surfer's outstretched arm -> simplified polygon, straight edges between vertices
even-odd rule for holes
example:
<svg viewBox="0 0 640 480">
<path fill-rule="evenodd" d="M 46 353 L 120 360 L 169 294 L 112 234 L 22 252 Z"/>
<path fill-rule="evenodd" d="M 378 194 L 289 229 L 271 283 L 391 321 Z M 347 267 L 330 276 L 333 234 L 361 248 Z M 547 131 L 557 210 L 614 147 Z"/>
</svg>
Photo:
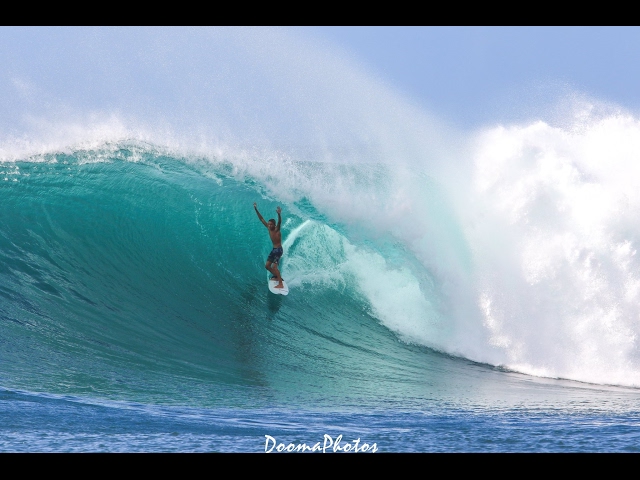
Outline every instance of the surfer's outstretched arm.
<svg viewBox="0 0 640 480">
<path fill-rule="evenodd" d="M 279 205 L 276 210 L 278 216 L 278 220 L 276 228 L 276 231 L 280 231 L 281 221 L 281 209 Z"/>
<path fill-rule="evenodd" d="M 267 223 L 259 212 L 257 208 L 257 204 L 255 201 L 253 205 L 256 212 L 260 221 L 262 222 L 264 226 L 268 228 L 268 227 Z"/>
</svg>

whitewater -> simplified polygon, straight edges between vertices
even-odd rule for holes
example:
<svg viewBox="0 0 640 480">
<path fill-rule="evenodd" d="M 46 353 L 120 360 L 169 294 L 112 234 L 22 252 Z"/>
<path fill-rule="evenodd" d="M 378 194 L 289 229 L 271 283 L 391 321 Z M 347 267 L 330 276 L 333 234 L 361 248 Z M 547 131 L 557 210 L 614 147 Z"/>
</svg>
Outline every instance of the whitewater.
<svg viewBox="0 0 640 480">
<path fill-rule="evenodd" d="M 460 131 L 423 112 L 334 50 L 269 29 L 168 30 L 88 30 L 87 39 L 66 52 L 72 30 L 52 30 L 52 44 L 41 48 L 50 65 L 19 55 L 21 46 L 3 37 L 3 59 L 10 65 L 0 87 L 5 94 L 0 142 L 0 417 L 1 451 L 265 451 L 265 435 L 280 442 L 312 445 L 328 437 L 373 444 L 381 451 L 637 451 L 640 374 L 637 335 L 640 330 L 640 280 L 638 276 L 640 120 L 621 108 L 600 108 L 597 102 L 579 98 L 557 115 Z M 284 254 L 281 269 L 291 292 L 285 297 L 269 294 L 264 265 L 271 243 L 252 207 L 255 201 L 267 220 L 281 206 Z M 29 29 L 17 33 L 36 38 Z"/>
</svg>

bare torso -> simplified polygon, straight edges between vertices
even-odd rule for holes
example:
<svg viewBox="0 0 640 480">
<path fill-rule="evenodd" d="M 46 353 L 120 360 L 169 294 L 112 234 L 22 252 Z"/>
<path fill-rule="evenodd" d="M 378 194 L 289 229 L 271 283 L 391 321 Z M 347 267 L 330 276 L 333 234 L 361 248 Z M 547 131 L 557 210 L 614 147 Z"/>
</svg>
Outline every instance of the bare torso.
<svg viewBox="0 0 640 480">
<path fill-rule="evenodd" d="M 282 246 L 281 241 L 281 233 L 278 229 L 278 231 L 272 230 L 270 228 L 269 233 L 274 248 L 278 248 Z"/>
</svg>

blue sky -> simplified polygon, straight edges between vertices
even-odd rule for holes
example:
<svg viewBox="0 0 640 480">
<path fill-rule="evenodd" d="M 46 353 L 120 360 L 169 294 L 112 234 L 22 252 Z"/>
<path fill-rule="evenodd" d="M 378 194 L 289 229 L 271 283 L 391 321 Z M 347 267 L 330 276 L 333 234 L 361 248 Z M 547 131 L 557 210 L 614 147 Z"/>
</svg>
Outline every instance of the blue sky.
<svg viewBox="0 0 640 480">
<path fill-rule="evenodd" d="M 464 125 L 470 125 L 501 117 L 517 118 L 527 112 L 537 114 L 560 97 L 572 93 L 579 93 L 595 99 L 620 105 L 635 112 L 640 108 L 640 28 L 636 27 L 313 27 L 300 30 L 339 45 L 387 82 L 439 116 Z"/>
<path fill-rule="evenodd" d="M 467 129 L 499 122 L 528 121 L 534 117 L 548 120 L 564 99 L 581 95 L 596 101 L 619 105 L 634 113 L 640 110 L 640 27 L 286 27 L 285 32 L 293 34 L 280 41 L 270 28 L 223 29 L 217 28 L 104 28 L 4 27 L 0 29 L 0 133 L 26 119 L 24 113 L 54 117 L 68 111 L 114 111 L 147 119 L 183 115 L 175 123 L 182 126 L 187 120 L 199 125 L 211 118 L 220 118 L 245 137 L 251 123 L 270 128 L 269 135 L 298 129 L 297 138 L 306 138 L 323 121 L 345 127 L 334 119 L 340 106 L 357 95 L 363 103 L 369 98 L 359 88 L 367 82 L 347 84 L 340 99 L 339 77 L 350 69 L 336 66 L 341 62 L 326 61 L 316 52 L 314 58 L 304 58 L 307 47 L 291 48 L 300 38 L 324 45 L 329 56 L 341 54 L 438 119 Z M 316 124 L 301 128 L 304 119 L 313 117 Z M 369 115 L 359 103 L 356 110 Z M 337 104 L 325 108 L 329 100 Z"/>
</svg>

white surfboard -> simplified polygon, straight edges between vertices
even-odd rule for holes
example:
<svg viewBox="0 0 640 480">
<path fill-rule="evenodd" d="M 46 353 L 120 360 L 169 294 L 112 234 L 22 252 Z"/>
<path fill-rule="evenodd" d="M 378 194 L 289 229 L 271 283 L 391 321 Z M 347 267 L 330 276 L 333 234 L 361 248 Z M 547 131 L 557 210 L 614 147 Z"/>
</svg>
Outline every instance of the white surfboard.
<svg viewBox="0 0 640 480">
<path fill-rule="evenodd" d="M 283 288 L 275 288 L 278 284 L 278 280 L 272 280 L 270 279 L 271 275 L 269 275 L 268 286 L 269 289 L 272 293 L 277 294 L 284 295 L 288 295 L 289 291 L 288 287 L 285 281 L 283 279 Z"/>
</svg>

